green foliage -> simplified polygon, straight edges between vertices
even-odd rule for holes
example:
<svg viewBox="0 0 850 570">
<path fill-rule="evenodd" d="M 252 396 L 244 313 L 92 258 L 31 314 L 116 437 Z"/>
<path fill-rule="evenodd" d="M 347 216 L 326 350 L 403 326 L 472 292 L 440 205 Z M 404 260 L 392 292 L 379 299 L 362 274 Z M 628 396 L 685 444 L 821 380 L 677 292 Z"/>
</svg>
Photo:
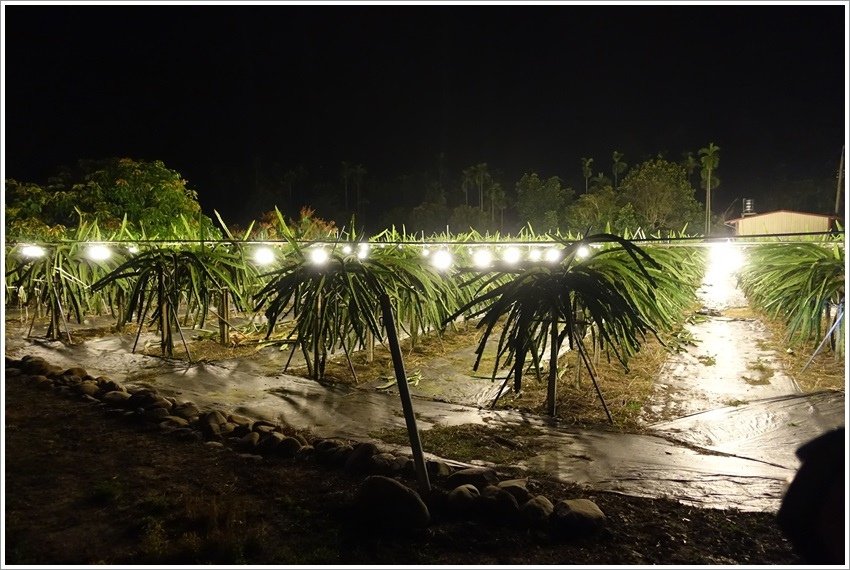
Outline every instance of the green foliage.
<svg viewBox="0 0 850 570">
<path fill-rule="evenodd" d="M 685 170 L 679 165 L 662 159 L 654 159 L 645 162 L 632 169 L 621 183 L 620 190 L 625 201 L 632 205 L 641 226 L 649 231 L 677 229 L 700 220 L 701 207 L 694 197 L 695 192 L 688 181 Z"/>
<path fill-rule="evenodd" d="M 223 248 L 212 248 L 201 245 L 164 247 L 143 252 L 130 258 L 91 286 L 94 292 L 119 283 L 129 283 L 126 308 L 120 322 L 132 321 L 134 313 L 140 326 L 150 312 L 150 324 L 157 324 L 160 333 L 162 353 L 167 356 L 173 356 L 173 345 L 172 328 L 176 328 L 182 337 L 178 314 L 182 298 L 202 327 L 211 304 L 217 304 L 222 287 L 226 287 L 235 293 L 238 304 L 241 290 L 232 279 L 233 273 L 246 271 L 244 261 L 240 255 Z"/>
<path fill-rule="evenodd" d="M 648 254 L 631 242 L 610 234 L 596 234 L 565 246 L 563 260 L 558 265 L 538 264 L 518 271 L 514 277 L 498 287 L 486 289 L 493 277 L 479 278 L 484 286 L 476 297 L 449 317 L 456 318 L 463 314 L 470 318 L 481 317 L 477 327 L 484 329 L 473 368 L 477 370 L 488 340 L 498 323 L 504 322 L 498 345 L 492 378 L 502 364 L 512 365 L 515 391 L 520 390 L 527 359 L 530 355 L 536 368 L 548 343 L 553 353 L 557 353 L 566 338 L 570 346 L 584 353 L 584 339 L 587 328 L 591 326 L 596 330 L 593 340 L 601 350 L 611 350 L 625 367 L 627 356 L 637 350 L 646 333 L 655 331 L 632 299 L 625 294 L 617 280 L 611 278 L 610 274 L 595 268 L 592 262 L 600 253 L 583 260 L 577 256 L 579 248 L 596 244 L 621 248 L 651 286 L 654 282 L 644 266 L 659 266 Z M 556 362 L 550 359 L 550 368 L 557 366 Z"/>
<path fill-rule="evenodd" d="M 827 307 L 843 305 L 845 298 L 845 264 L 843 244 L 836 239 L 826 243 L 764 244 L 750 248 L 747 252 L 747 261 L 739 276 L 740 286 L 752 303 L 773 317 L 784 320 L 787 326 L 788 340 L 793 343 L 821 340 L 832 323 L 827 316 Z M 836 336 L 843 339 L 844 325 L 843 319 Z M 843 343 L 837 343 L 837 350 L 843 350 Z"/>
<path fill-rule="evenodd" d="M 182 216 L 196 226 L 203 228 L 208 236 L 214 235 L 212 221 L 201 213 L 196 192 L 188 188 L 185 181 L 176 171 L 169 169 L 160 161 L 150 162 L 126 158 L 101 160 L 83 160 L 73 169 L 67 169 L 51 179 L 44 188 L 35 184 L 22 184 L 14 180 L 6 180 L 7 235 L 22 238 L 47 237 L 56 226 L 73 227 L 83 218 L 96 219 L 105 229 L 117 229 L 125 219 L 128 226 L 152 237 L 175 238 L 180 232 L 173 227 L 174 222 Z"/>
<path fill-rule="evenodd" d="M 327 353 L 339 347 L 347 352 L 357 345 L 365 346 L 369 332 L 379 339 L 384 336 L 384 325 L 380 315 L 380 294 L 387 293 L 398 314 L 408 316 L 413 331 L 438 326 L 451 309 L 454 298 L 453 282 L 444 278 L 431 265 L 421 263 L 420 252 L 372 243 L 368 257 L 362 258 L 358 254 L 365 245 L 346 251 L 340 243 L 329 250 L 322 246 L 305 245 L 289 237 L 291 252 L 278 269 L 269 274 L 269 283 L 255 296 L 257 311 L 264 307 L 269 326 L 268 335 L 272 333 L 276 323 L 291 314 L 296 322 L 290 336 L 296 336 L 308 361 L 313 378 L 323 378 Z M 324 248 L 329 260 L 319 265 L 311 260 L 317 248 Z M 357 236 L 351 233 L 350 239 L 357 242 Z"/>
<path fill-rule="evenodd" d="M 567 208 L 573 199 L 573 190 L 569 188 L 562 188 L 560 179 L 556 176 L 541 180 L 537 173 L 523 175 L 516 185 L 517 199 L 517 209 L 523 224 L 528 224 L 546 231 L 554 231 L 566 223 Z"/>
</svg>

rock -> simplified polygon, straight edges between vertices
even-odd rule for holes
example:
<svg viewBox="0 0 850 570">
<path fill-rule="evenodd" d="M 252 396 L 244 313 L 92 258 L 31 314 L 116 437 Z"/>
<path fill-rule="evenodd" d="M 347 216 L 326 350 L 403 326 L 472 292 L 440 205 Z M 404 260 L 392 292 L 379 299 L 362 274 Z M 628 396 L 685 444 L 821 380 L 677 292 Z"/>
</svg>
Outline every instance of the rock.
<svg viewBox="0 0 850 570">
<path fill-rule="evenodd" d="M 99 389 L 98 385 L 94 382 L 90 382 L 86 381 L 81 383 L 75 387 L 78 393 L 90 396 L 94 396 L 98 393 Z"/>
<path fill-rule="evenodd" d="M 115 391 L 126 392 L 126 388 L 120 384 L 116 382 L 105 376 L 100 376 L 95 380 L 100 387 L 102 392 L 108 392 Z"/>
<path fill-rule="evenodd" d="M 145 410 L 143 415 L 147 420 L 154 421 L 162 421 L 164 418 L 169 417 L 169 411 L 164 408 L 156 407 L 158 408 L 149 408 Z"/>
<path fill-rule="evenodd" d="M 154 391 L 147 389 L 140 389 L 131 393 L 128 405 L 135 408 L 138 407 L 146 408 L 152 403 L 157 396 Z"/>
<path fill-rule="evenodd" d="M 446 482 L 447 488 L 452 489 L 465 484 L 473 484 L 479 491 L 490 485 L 497 485 L 499 481 L 498 477 L 493 469 L 486 467 L 474 467 L 459 470 L 449 476 Z"/>
<path fill-rule="evenodd" d="M 371 457 L 376 454 L 378 450 L 376 444 L 369 442 L 362 442 L 357 445 L 348 456 L 344 465 L 344 471 L 349 474 L 354 475 L 362 474 L 368 471 Z"/>
<path fill-rule="evenodd" d="M 514 479 L 500 482 L 497 486 L 512 494 L 520 505 L 524 504 L 532 498 L 532 494 L 527 489 L 527 480 L 523 479 Z"/>
<path fill-rule="evenodd" d="M 250 418 L 236 414 L 230 414 L 228 417 L 228 421 L 240 427 L 247 428 L 247 431 L 250 431 L 253 422 Z"/>
<path fill-rule="evenodd" d="M 67 386 L 56 386 L 56 392 L 60 395 L 67 398 L 76 397 L 77 393 L 73 392 L 71 388 Z"/>
<path fill-rule="evenodd" d="M 463 484 L 454 488 L 448 493 L 447 502 L 448 509 L 454 516 L 463 517 L 469 515 L 477 498 L 481 495 L 478 489 L 472 484 Z"/>
<path fill-rule="evenodd" d="M 278 426 L 270 422 L 263 420 L 254 421 L 251 427 L 252 431 L 257 431 L 261 433 L 270 433 L 277 430 Z"/>
<path fill-rule="evenodd" d="M 33 375 L 46 375 L 51 369 L 45 360 L 39 357 L 33 357 L 29 358 L 25 357 L 21 364 L 21 369 L 28 374 Z"/>
<path fill-rule="evenodd" d="M 261 438 L 257 446 L 258 451 L 265 453 L 272 453 L 286 437 L 282 434 L 277 432 L 272 432 L 261 436 Z"/>
<path fill-rule="evenodd" d="M 338 447 L 332 452 L 330 454 L 328 458 L 328 465 L 335 468 L 343 468 L 354 449 L 352 445 L 345 444 Z"/>
<path fill-rule="evenodd" d="M 311 459 L 315 453 L 315 448 L 311 445 L 307 445 L 301 447 L 297 452 L 295 456 L 295 460 L 300 461 L 307 461 Z M 280 447 L 279 445 L 279 449 L 283 447 L 284 443 L 283 441 Z"/>
<path fill-rule="evenodd" d="M 452 472 L 452 468 L 446 462 L 439 459 L 428 459 L 426 462 L 426 468 L 430 476 L 435 477 L 448 477 Z"/>
<path fill-rule="evenodd" d="M 476 506 L 480 514 L 489 520 L 504 523 L 510 523 L 515 521 L 519 512 L 519 506 L 515 497 L 510 492 L 493 485 L 484 488 L 481 492 L 481 496 L 476 502 Z"/>
<path fill-rule="evenodd" d="M 237 427 L 234 423 L 230 422 L 226 422 L 220 426 L 220 432 L 222 436 L 226 436 L 234 433 Z"/>
<path fill-rule="evenodd" d="M 66 376 L 77 376 L 78 378 L 82 378 L 88 375 L 87 371 L 80 367 L 72 367 L 65 370 L 61 375 Z"/>
<path fill-rule="evenodd" d="M 310 444 L 303 435 L 296 433 L 293 437 L 297 439 L 300 442 L 302 446 L 306 446 Z"/>
<path fill-rule="evenodd" d="M 188 427 L 188 421 L 183 418 L 175 416 L 168 415 L 163 417 L 163 421 L 159 424 L 163 429 Z"/>
<path fill-rule="evenodd" d="M 206 445 L 210 447 L 219 448 L 223 448 L 224 444 L 218 441 L 206 441 L 205 444 Z"/>
<path fill-rule="evenodd" d="M 557 502 L 549 519 L 552 530 L 558 535 L 565 537 L 588 534 L 596 531 L 603 527 L 606 521 L 606 517 L 599 507 L 592 501 L 587 499 L 565 499 Z"/>
<path fill-rule="evenodd" d="M 238 440 L 238 443 L 236 445 L 237 450 L 244 452 L 250 452 L 255 450 L 259 442 L 260 434 L 256 432 L 250 432 Z"/>
<path fill-rule="evenodd" d="M 314 444 L 316 461 L 321 464 L 331 466 L 336 465 L 341 458 L 337 452 L 345 445 L 340 441 L 332 439 L 326 439 L 322 440 L 317 440 Z M 345 446 L 352 450 L 351 446 Z"/>
<path fill-rule="evenodd" d="M 388 475 L 392 473 L 392 466 L 395 459 L 395 456 L 390 453 L 379 453 L 370 457 L 367 467 L 368 474 Z"/>
<path fill-rule="evenodd" d="M 108 404 L 122 407 L 126 406 L 127 403 L 130 397 L 129 393 L 122 391 L 111 391 L 104 394 L 101 398 L 104 402 Z"/>
<path fill-rule="evenodd" d="M 76 376 L 68 375 L 64 375 L 60 377 L 62 383 L 67 386 L 71 387 L 76 386 L 82 383 L 83 378 Z"/>
<path fill-rule="evenodd" d="M 54 383 L 45 376 L 41 375 L 35 375 L 31 377 L 31 381 L 38 389 L 45 390 L 50 390 L 54 387 Z"/>
<path fill-rule="evenodd" d="M 189 420 L 195 418 L 200 415 L 200 410 L 193 402 L 186 402 L 185 403 L 172 407 L 171 414 Z"/>
<path fill-rule="evenodd" d="M 7 366 L 5 369 L 5 374 L 7 378 L 12 377 L 17 377 L 22 375 L 22 373 L 21 369 L 14 367 Z"/>
<path fill-rule="evenodd" d="M 299 440 L 293 437 L 284 437 L 274 450 L 275 455 L 285 458 L 294 458 L 304 446 L 303 447 Z"/>
<path fill-rule="evenodd" d="M 96 398 L 92 396 L 85 394 L 82 395 L 82 400 L 90 403 L 101 404 L 102 404 L 102 402 Z"/>
<path fill-rule="evenodd" d="M 391 453 L 377 453 L 369 458 L 369 462 L 367 466 L 367 472 L 371 475 L 388 475 L 392 473 L 392 465 L 395 460 L 395 456 Z"/>
<path fill-rule="evenodd" d="M 48 365 L 45 374 L 48 378 L 55 380 L 63 376 L 64 372 L 62 368 L 56 366 Z"/>
<path fill-rule="evenodd" d="M 541 527 L 547 522 L 555 507 L 548 498 L 542 495 L 538 495 L 525 502 L 520 508 L 520 515 L 523 521 L 528 525 L 532 527 Z"/>
<path fill-rule="evenodd" d="M 426 527 L 430 521 L 430 514 L 428 508 L 417 492 L 395 480 L 384 476 L 374 475 L 366 478 L 358 492 L 355 503 L 357 510 L 357 515 L 369 523 L 384 529 L 403 530 Z"/>
<path fill-rule="evenodd" d="M 412 465 L 412 460 L 409 458 L 401 456 L 396 456 L 391 465 L 391 470 L 392 474 L 405 474 L 414 472 L 415 470 Z"/>
</svg>

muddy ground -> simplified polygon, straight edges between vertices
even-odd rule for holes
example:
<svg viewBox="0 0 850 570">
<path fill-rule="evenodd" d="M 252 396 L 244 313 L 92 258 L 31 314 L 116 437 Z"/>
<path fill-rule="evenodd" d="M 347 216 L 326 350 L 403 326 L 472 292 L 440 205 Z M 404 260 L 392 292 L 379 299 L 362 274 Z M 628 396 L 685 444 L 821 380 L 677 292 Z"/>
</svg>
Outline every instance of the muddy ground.
<svg viewBox="0 0 850 570">
<path fill-rule="evenodd" d="M 797 564 L 801 562 L 779 530 L 774 514 L 688 507 L 672 500 L 639 498 L 601 492 L 589 492 L 578 487 L 531 477 L 528 488 L 554 498 L 588 498 L 596 502 L 607 516 L 607 527 L 593 536 L 573 540 L 555 539 L 546 532 L 492 525 L 486 520 L 459 521 L 443 520 L 413 534 L 399 535 L 385 529 L 360 525 L 350 508 L 360 480 L 315 464 L 284 460 L 247 461 L 226 449 L 212 448 L 197 442 L 183 442 L 106 413 L 102 407 L 60 397 L 10 377 L 5 384 L 5 562 L 11 564 L 311 564 L 570 565 L 635 564 Z"/>
</svg>

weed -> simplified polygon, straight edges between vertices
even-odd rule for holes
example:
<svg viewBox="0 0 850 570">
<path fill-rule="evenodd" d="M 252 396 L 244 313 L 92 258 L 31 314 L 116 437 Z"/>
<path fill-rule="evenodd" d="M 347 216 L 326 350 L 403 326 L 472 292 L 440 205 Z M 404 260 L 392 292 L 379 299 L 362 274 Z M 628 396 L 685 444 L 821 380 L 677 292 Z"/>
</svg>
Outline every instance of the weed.
<svg viewBox="0 0 850 570">
<path fill-rule="evenodd" d="M 712 366 L 716 365 L 716 357 L 709 355 L 704 355 L 702 356 L 698 356 L 697 359 L 699 362 L 705 366 Z"/>
</svg>

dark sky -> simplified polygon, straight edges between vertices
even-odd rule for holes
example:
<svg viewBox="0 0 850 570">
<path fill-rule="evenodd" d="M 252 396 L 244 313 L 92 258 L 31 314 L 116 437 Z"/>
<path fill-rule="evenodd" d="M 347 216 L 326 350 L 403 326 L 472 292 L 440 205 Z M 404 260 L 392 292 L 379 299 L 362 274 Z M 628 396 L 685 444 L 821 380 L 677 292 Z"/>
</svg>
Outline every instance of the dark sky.
<svg viewBox="0 0 850 570">
<path fill-rule="evenodd" d="M 444 151 L 453 170 L 482 161 L 502 170 L 510 186 L 525 171 L 559 176 L 576 186 L 581 183 L 580 157 L 595 157 L 597 168 L 610 172 L 611 151 L 621 150 L 630 165 L 661 150 L 677 161 L 684 150 L 696 150 L 712 141 L 721 147 L 720 176 L 723 182 L 714 203 L 721 212 L 734 197 L 767 195 L 776 178 L 834 178 L 845 134 L 847 102 L 845 68 L 845 5 L 793 5 L 549 5 L 226 6 L 201 4 L 186 6 L 5 6 L 5 177 L 38 182 L 77 159 L 119 156 L 160 160 L 183 175 L 198 192 L 204 209 L 224 211 L 246 197 L 212 177 L 212 170 L 225 166 L 249 172 L 255 156 L 287 165 L 321 164 L 334 173 L 342 159 L 363 163 L 371 175 L 384 179 L 433 167 L 435 154 Z"/>
</svg>

